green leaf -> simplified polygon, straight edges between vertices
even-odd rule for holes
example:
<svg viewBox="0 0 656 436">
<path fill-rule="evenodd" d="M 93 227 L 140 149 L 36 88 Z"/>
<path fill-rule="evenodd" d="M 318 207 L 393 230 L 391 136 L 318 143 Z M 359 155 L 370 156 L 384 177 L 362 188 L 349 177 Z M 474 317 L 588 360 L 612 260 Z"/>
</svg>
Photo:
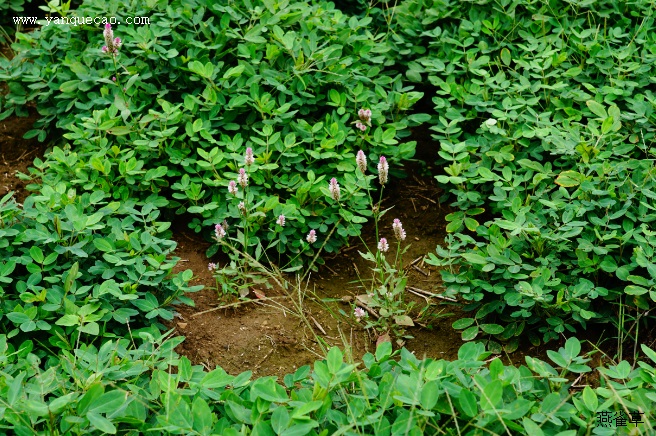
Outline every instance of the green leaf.
<svg viewBox="0 0 656 436">
<path fill-rule="evenodd" d="M 9 384 L 9 388 L 7 396 L 8 405 L 12 406 L 15 404 L 20 395 L 23 391 L 22 387 L 22 382 L 28 372 L 20 372 L 14 379 L 11 383 L 5 382 L 5 383 Z"/>
<path fill-rule="evenodd" d="M 193 429 L 201 434 L 210 434 L 213 425 L 213 421 L 215 416 L 206 401 L 199 396 L 197 396 L 194 400 L 192 404 Z"/>
<path fill-rule="evenodd" d="M 107 130 L 107 133 L 113 135 L 119 136 L 126 135 L 132 132 L 132 131 L 133 130 L 126 126 L 117 126 Z"/>
<path fill-rule="evenodd" d="M 89 421 L 95 428 L 104 433 L 115 434 L 117 429 L 108 419 L 96 413 L 92 412 L 88 412 L 86 416 Z"/>
<path fill-rule="evenodd" d="M 394 316 L 394 320 L 397 325 L 406 326 L 410 327 L 414 326 L 414 323 L 410 317 L 406 315 L 402 315 L 398 316 Z"/>
<path fill-rule="evenodd" d="M 226 71 L 223 76 L 223 79 L 225 79 L 233 77 L 240 77 L 243 72 L 245 68 L 246 67 L 242 64 L 239 65 L 231 68 Z"/>
<path fill-rule="evenodd" d="M 381 343 L 377 346 L 375 354 L 376 360 L 376 361 L 381 362 L 385 360 L 391 356 L 392 350 L 392 346 L 390 342 L 385 341 Z"/>
<path fill-rule="evenodd" d="M 608 116 L 603 122 L 601 127 L 601 131 L 604 135 L 608 133 L 612 130 L 612 125 L 613 127 L 614 120 L 612 116 Z"/>
<path fill-rule="evenodd" d="M 471 231 L 476 231 L 477 227 L 478 229 L 479 224 L 475 219 L 467 217 L 464 221 L 466 227 Z"/>
<path fill-rule="evenodd" d="M 583 402 L 588 409 L 592 412 L 596 412 L 598 407 L 598 400 L 597 396 L 593 390 L 590 386 L 586 386 L 582 392 L 582 396 Z"/>
<path fill-rule="evenodd" d="M 276 408 L 273 412 L 271 416 L 271 424 L 274 431 L 277 435 L 283 434 L 283 431 L 289 427 L 290 417 L 286 407 L 282 406 Z"/>
<path fill-rule="evenodd" d="M 483 411 L 488 410 L 496 408 L 500 404 L 503 392 L 503 386 L 501 380 L 494 380 L 483 387 L 483 389 L 480 400 L 480 404 Z"/>
<path fill-rule="evenodd" d="M 500 55 L 501 59 L 504 64 L 504 65 L 509 66 L 511 62 L 511 55 L 510 51 L 506 48 L 504 48 L 503 50 L 502 48 Z"/>
<path fill-rule="evenodd" d="M 470 263 L 475 264 L 479 264 L 484 265 L 488 263 L 488 261 L 482 256 L 478 254 L 469 252 L 467 253 L 462 253 L 461 256 Z"/>
<path fill-rule="evenodd" d="M 585 102 L 587 103 L 586 104 L 591 111 L 600 118 L 605 119 L 609 116 L 608 115 L 606 111 L 602 105 L 594 100 L 589 100 Z"/>
<path fill-rule="evenodd" d="M 504 327 L 500 325 L 496 324 L 481 324 L 480 327 L 485 333 L 496 335 L 496 334 L 500 334 L 504 331 Z"/>
<path fill-rule="evenodd" d="M 479 330 L 478 326 L 472 326 L 463 331 L 461 336 L 463 341 L 470 341 L 474 339 L 478 335 L 479 331 Z"/>
<path fill-rule="evenodd" d="M 533 436 L 544 436 L 544 433 L 542 429 L 533 421 L 527 417 L 523 417 L 522 421 L 525 432 L 525 434 Z"/>
<path fill-rule="evenodd" d="M 99 238 L 95 238 L 93 241 L 94 246 L 99 250 L 105 252 L 110 252 L 115 250 L 111 243 L 106 240 L 107 239 Z"/>
<path fill-rule="evenodd" d="M 462 221 L 458 220 L 456 221 L 451 222 L 447 225 L 446 230 L 447 232 L 452 233 L 458 231 L 462 226 Z"/>
<path fill-rule="evenodd" d="M 460 390 L 459 403 L 465 415 L 466 415 L 470 418 L 474 418 L 478 413 L 478 406 L 477 397 L 470 391 L 466 389 Z"/>
<path fill-rule="evenodd" d="M 430 410 L 434 408 L 437 403 L 440 393 L 440 388 L 439 383 L 435 380 L 431 380 L 424 385 L 422 389 L 421 394 L 420 402 L 422 407 L 426 410 Z"/>
<path fill-rule="evenodd" d="M 128 397 L 128 392 L 117 390 L 113 390 L 103 394 L 94 400 L 90 405 L 88 410 L 97 414 L 104 413 L 110 413 L 120 408 L 126 401 Z"/>
<path fill-rule="evenodd" d="M 86 333 L 92 335 L 96 335 L 96 337 L 99 333 L 99 324 L 95 322 L 91 322 L 82 326 L 78 327 L 78 330 L 83 333 Z"/>
<path fill-rule="evenodd" d="M 648 292 L 649 290 L 643 287 L 634 285 L 629 285 L 625 287 L 625 293 L 629 295 L 633 295 L 637 296 L 642 295 Z"/>
<path fill-rule="evenodd" d="M 452 323 L 452 328 L 460 330 L 466 328 L 470 326 L 475 322 L 475 318 L 462 318 Z"/>
<path fill-rule="evenodd" d="M 331 374 L 335 374 L 341 369 L 343 362 L 343 356 L 341 350 L 337 347 L 332 347 L 327 356 L 327 362 L 328 368 Z"/>
<path fill-rule="evenodd" d="M 564 171 L 556 178 L 555 183 L 560 186 L 567 187 L 572 187 L 577 186 L 581 183 L 584 178 L 583 175 L 575 171 L 569 170 Z"/>
<path fill-rule="evenodd" d="M 30 255 L 34 261 L 40 264 L 42 264 L 45 258 L 42 249 L 37 246 L 32 246 L 30 249 Z"/>
</svg>

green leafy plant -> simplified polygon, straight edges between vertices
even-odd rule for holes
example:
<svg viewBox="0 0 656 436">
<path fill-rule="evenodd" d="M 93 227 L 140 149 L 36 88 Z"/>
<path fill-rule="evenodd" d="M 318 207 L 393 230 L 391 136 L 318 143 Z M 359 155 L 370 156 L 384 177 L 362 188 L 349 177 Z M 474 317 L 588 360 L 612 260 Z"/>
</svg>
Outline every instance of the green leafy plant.
<svg viewBox="0 0 656 436">
<path fill-rule="evenodd" d="M 651 289 L 654 241 L 648 226 L 654 219 L 654 174 L 652 94 L 646 82 L 652 67 L 653 2 L 640 0 L 617 10 L 616 3 L 600 0 L 579 4 L 557 1 L 520 5 L 509 2 L 464 3 L 462 7 L 444 9 L 431 1 L 419 5 L 427 19 L 413 23 L 405 35 L 422 30 L 420 39 L 411 42 L 428 48 L 425 55 L 404 60 L 414 72 L 407 77 L 427 76 L 436 89 L 433 101 L 438 115 L 432 128 L 444 174 L 436 176 L 457 210 L 447 217 L 449 236 L 429 263 L 447 267 L 442 273 L 449 294 L 461 296 L 476 316 L 456 324 L 465 339 L 475 339 L 480 331 L 489 335 L 493 349 L 516 350 L 519 336 L 525 333 L 534 344 L 577 331 L 576 326 L 613 319 L 621 306 L 641 317 L 656 301 Z M 633 30 L 626 32 L 607 24 L 613 21 Z M 410 24 L 398 18 L 397 29 Z M 485 223 L 473 218 L 484 213 Z M 640 53 L 651 53 L 643 60 Z"/>
<path fill-rule="evenodd" d="M 20 210 L 13 199 L 4 198 L 0 205 L 2 212 L 0 264 L 0 331 L 15 340 L 35 334 L 55 347 L 70 350 L 77 347 L 84 334 L 92 338 L 120 336 L 131 322 L 137 326 L 147 319 L 173 319 L 172 303 L 194 303 L 184 292 L 195 291 L 201 288 L 186 286 L 192 275 L 190 270 L 171 277 L 170 272 L 178 259 L 167 259 L 176 244 L 164 238 L 169 224 L 158 220 L 159 212 L 153 205 L 136 208 L 133 202 L 111 202 L 103 191 L 86 192 L 80 195 L 61 184 L 56 186 L 44 186 L 39 195 L 28 196 Z M 42 352 L 48 349 L 44 344 Z"/>
<path fill-rule="evenodd" d="M 142 200 L 153 193 L 167 197 L 171 211 L 194 214 L 188 225 L 199 232 L 236 213 L 229 206 L 226 186 L 238 170 L 237 159 L 250 147 L 257 157 L 258 171 L 251 176 L 250 193 L 262 203 L 261 212 L 272 213 L 268 207 L 284 210 L 289 223 L 282 235 L 290 242 L 271 246 L 299 264 L 308 259 L 299 255 L 304 237 L 312 228 L 323 233 L 337 222 L 337 229 L 323 249 L 332 253 L 358 232 L 362 223 L 344 223 L 325 202 L 319 185 L 325 175 L 351 173 L 355 143 L 376 158 L 384 153 L 393 165 L 414 156 L 415 142 L 400 141 L 409 135 L 408 127 L 419 124 L 425 117 L 406 113 L 423 94 L 404 85 L 400 77 L 382 74 L 382 60 L 372 52 L 379 43 L 366 29 L 370 19 L 349 18 L 329 4 L 250 2 L 238 5 L 198 0 L 190 2 L 138 2 L 131 7 L 125 1 L 88 1 L 75 12 L 82 16 L 109 16 L 128 9 L 133 16 L 150 16 L 150 27 L 119 26 L 112 30 L 122 41 L 117 55 L 102 52 L 100 30 L 83 26 L 46 26 L 30 34 L 19 34 L 14 60 L 0 62 L 0 79 L 8 82 L 9 92 L 4 98 L 0 118 L 25 113 L 24 103 L 37 100 L 42 118 L 26 136 L 44 138 L 52 127 L 64 128 L 72 150 L 65 160 L 76 154 L 91 166 L 78 170 L 82 177 L 52 161 L 62 172 L 49 174 L 76 185 L 99 187 L 117 197 Z M 353 127 L 355 108 L 369 106 L 374 114 L 366 133 Z M 278 237 L 255 225 L 250 234 L 267 246 Z M 353 213 L 363 213 L 365 205 L 353 204 Z M 122 153 L 136 152 L 124 162 Z M 52 59 L 62 60 L 53 70 Z"/>
<path fill-rule="evenodd" d="M 625 424 L 638 435 L 653 432 L 653 405 L 656 400 L 656 369 L 645 361 L 633 371 L 627 361 L 599 370 L 603 375 L 600 387 L 569 391 L 573 384 L 549 364 L 538 359 L 527 359 L 527 366 L 505 366 L 498 358 L 486 361 L 490 354 L 481 344 L 467 343 L 459 349 L 457 361 L 419 360 L 405 349 L 392 353 L 391 343 L 382 343 L 374 354 L 368 353 L 363 357 L 363 367 L 345 361 L 340 349 L 332 348 L 325 359 L 286 375 L 281 383 L 274 377 L 251 378 L 251 371 L 233 377 L 219 367 L 209 372 L 172 351 L 183 340 L 142 330 L 134 340 L 112 339 L 98 347 L 89 345 L 45 359 L 32 352 L 32 343 L 28 341 L 15 348 L 0 334 L 0 361 L 4 364 L 0 392 L 4 429 L 19 434 L 44 431 L 53 434 L 133 434 L 164 430 L 168 434 L 237 435 L 246 432 L 272 434 L 305 434 L 312 435 L 356 432 L 363 434 L 423 434 L 437 432 L 448 434 L 470 434 L 480 427 L 496 433 L 578 434 L 594 427 L 600 414 L 633 416 L 641 418 Z M 579 359 L 576 339 L 570 339 L 565 348 L 571 361 Z M 595 433 L 613 435 L 618 429 L 597 426 Z M 656 364 L 656 354 L 647 347 L 642 347 L 648 358 Z"/>
</svg>

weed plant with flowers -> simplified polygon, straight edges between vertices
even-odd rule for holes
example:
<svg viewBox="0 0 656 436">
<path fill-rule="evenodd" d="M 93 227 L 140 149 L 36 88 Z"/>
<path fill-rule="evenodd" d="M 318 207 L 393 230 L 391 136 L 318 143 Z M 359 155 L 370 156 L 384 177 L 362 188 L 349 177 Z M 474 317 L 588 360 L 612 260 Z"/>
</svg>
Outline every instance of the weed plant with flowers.
<svg viewBox="0 0 656 436">
<path fill-rule="evenodd" d="M 252 285 L 260 283 L 270 287 L 270 282 L 263 274 L 266 265 L 272 265 L 278 272 L 289 273 L 300 270 L 303 265 L 295 262 L 297 257 L 312 249 L 312 245 L 317 242 L 316 230 L 311 230 L 303 241 L 299 241 L 303 247 L 296 257 L 286 261 L 286 265 L 281 265 L 282 258 L 279 254 L 285 251 L 278 247 L 286 242 L 285 227 L 288 222 L 287 217 L 283 214 L 267 216 L 259 208 L 264 200 L 257 200 L 249 188 L 249 178 L 256 169 L 254 151 L 248 147 L 243 158 L 243 167 L 239 168 L 236 180 L 231 180 L 227 187 L 232 215 L 223 219 L 221 223 L 215 224 L 213 238 L 218 247 L 223 247 L 225 252 L 229 254 L 230 264 L 220 267 L 211 262 L 208 268 L 214 275 L 217 281 L 217 290 L 221 297 L 237 296 L 243 298 L 247 296 Z M 261 241 L 255 234 L 262 226 L 268 226 L 270 232 L 276 235 L 265 248 Z M 276 262 L 262 258 L 272 249 L 276 249 L 278 257 Z"/>
<path fill-rule="evenodd" d="M 375 315 L 369 318 L 362 307 L 355 307 L 353 313 L 357 320 L 366 319 L 365 328 L 374 328 L 380 337 L 401 337 L 405 335 L 405 328 L 414 324 L 408 314 L 413 306 L 407 303 L 405 290 L 407 278 L 402 267 L 402 256 L 408 249 L 409 245 L 401 246 L 407 237 L 399 219 L 394 219 L 390 232 L 395 238 L 393 261 L 388 260 L 387 254 L 390 250 L 390 244 L 379 227 L 381 219 L 389 210 L 381 210 L 380 206 L 384 189 L 389 180 L 389 164 L 385 156 L 380 156 L 377 165 L 378 181 L 380 185 L 378 201 L 374 200 L 372 183 L 377 177 L 368 173 L 367 158 L 363 150 L 359 150 L 356 155 L 355 164 L 356 179 L 348 178 L 352 183 L 346 189 L 346 195 L 342 195 L 342 189 L 336 178 L 332 178 L 324 192 L 331 199 L 333 206 L 339 208 L 340 216 L 349 216 L 348 206 L 351 198 L 363 195 L 367 198 L 375 229 L 374 240 L 378 242 L 376 248 L 371 248 L 360 235 L 360 240 L 367 251 L 358 253 L 373 264 L 371 278 L 359 278 L 362 287 L 367 293 L 357 297 L 355 305 L 364 305 Z M 358 113 L 360 120 L 356 123 L 359 129 L 370 121 L 371 111 L 362 108 Z"/>
</svg>

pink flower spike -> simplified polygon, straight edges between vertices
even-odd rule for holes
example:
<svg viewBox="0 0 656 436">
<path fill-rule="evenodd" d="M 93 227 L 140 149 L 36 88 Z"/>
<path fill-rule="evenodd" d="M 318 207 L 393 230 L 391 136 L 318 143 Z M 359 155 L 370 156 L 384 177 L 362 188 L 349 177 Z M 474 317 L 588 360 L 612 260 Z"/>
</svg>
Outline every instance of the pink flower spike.
<svg viewBox="0 0 656 436">
<path fill-rule="evenodd" d="M 310 230 L 306 238 L 307 241 L 311 244 L 315 243 L 317 240 L 316 232 L 313 228 L 312 230 Z"/>
<path fill-rule="evenodd" d="M 366 173 L 367 165 L 366 161 L 366 157 L 363 151 L 359 150 L 356 156 L 356 163 L 359 170 L 364 174 Z"/>
<path fill-rule="evenodd" d="M 210 271 L 214 271 L 216 268 L 217 267 L 215 263 L 209 263 L 208 266 L 208 270 Z"/>
<path fill-rule="evenodd" d="M 115 39 L 111 24 L 107 23 L 103 32 L 104 37 L 106 45 L 102 49 L 103 53 L 108 53 L 114 56 L 118 55 L 118 49 L 121 44 L 121 39 L 117 37 Z"/>
<path fill-rule="evenodd" d="M 246 150 L 244 160 L 246 166 L 249 166 L 253 164 L 254 162 L 254 157 L 252 148 L 248 147 Z"/>
<path fill-rule="evenodd" d="M 393 222 L 392 226 L 397 240 L 402 241 L 406 239 L 406 234 L 399 219 L 394 219 Z"/>
<path fill-rule="evenodd" d="M 339 201 L 340 199 L 340 188 L 336 178 L 332 178 L 330 181 L 329 185 L 329 189 L 332 197 L 335 201 Z"/>
<path fill-rule="evenodd" d="M 285 216 L 281 214 L 278 218 L 276 222 L 276 224 L 281 225 L 279 226 L 284 227 L 285 223 Z"/>
<path fill-rule="evenodd" d="M 378 250 L 384 253 L 385 251 L 386 253 L 389 249 L 389 245 L 386 239 L 387 238 L 381 238 L 378 245 Z"/>
<path fill-rule="evenodd" d="M 236 182 L 233 180 L 229 182 L 228 189 L 229 193 L 233 195 L 234 196 L 236 196 L 238 192 L 238 190 Z"/>
<path fill-rule="evenodd" d="M 356 307 L 354 311 L 354 314 L 358 321 L 362 318 L 367 316 L 367 313 L 362 308 L 358 307 Z"/>
<path fill-rule="evenodd" d="M 220 240 L 226 236 L 226 234 L 225 230 L 220 224 L 216 224 L 215 229 L 215 235 L 217 240 Z"/>
<path fill-rule="evenodd" d="M 379 180 L 381 184 L 381 185 L 385 185 L 387 183 L 388 179 L 388 175 L 389 165 L 385 157 L 381 156 L 378 164 Z"/>
<path fill-rule="evenodd" d="M 239 171 L 238 180 L 239 185 L 243 188 L 247 188 L 246 187 L 248 184 L 248 176 L 243 168 L 242 167 Z"/>
</svg>

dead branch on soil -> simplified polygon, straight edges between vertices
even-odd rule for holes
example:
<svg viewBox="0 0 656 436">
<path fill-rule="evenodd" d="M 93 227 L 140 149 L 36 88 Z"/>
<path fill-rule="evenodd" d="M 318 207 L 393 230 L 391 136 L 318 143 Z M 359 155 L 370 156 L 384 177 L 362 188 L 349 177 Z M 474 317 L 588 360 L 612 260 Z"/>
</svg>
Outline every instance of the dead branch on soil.
<svg viewBox="0 0 656 436">
<path fill-rule="evenodd" d="M 453 298 L 444 296 L 426 291 L 422 289 L 408 286 L 407 289 L 410 290 L 423 294 L 423 295 L 436 298 L 446 300 L 446 301 L 457 302 L 457 300 Z"/>
<path fill-rule="evenodd" d="M 249 300 L 241 301 L 233 303 L 226 305 L 220 306 L 200 312 L 191 315 L 192 318 L 211 312 L 232 307 L 234 307 L 249 303 L 261 303 L 268 300 L 280 299 L 289 298 L 288 296 L 277 296 L 275 297 L 265 297 L 260 299 L 254 300 Z"/>
</svg>

